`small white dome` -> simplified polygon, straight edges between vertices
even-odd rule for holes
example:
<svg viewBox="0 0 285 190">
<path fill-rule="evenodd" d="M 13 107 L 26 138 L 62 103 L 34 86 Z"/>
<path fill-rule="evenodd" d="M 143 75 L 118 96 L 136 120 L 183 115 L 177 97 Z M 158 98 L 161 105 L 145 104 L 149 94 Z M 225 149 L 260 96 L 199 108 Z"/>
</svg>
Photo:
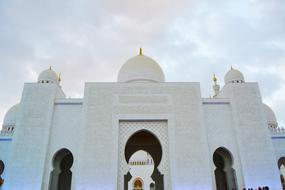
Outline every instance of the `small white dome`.
<svg viewBox="0 0 285 190">
<path fill-rule="evenodd" d="M 278 126 L 277 120 L 274 112 L 273 111 L 268 105 L 264 104 L 263 103 L 263 108 L 265 112 L 266 117 L 268 125 L 273 128 L 277 128 Z"/>
<path fill-rule="evenodd" d="M 5 115 L 3 123 L 3 127 L 7 126 L 14 125 L 16 124 L 16 120 L 20 104 L 17 104 L 15 105 L 9 109 Z"/>
<path fill-rule="evenodd" d="M 165 79 L 164 74 L 161 68 L 157 62 L 150 58 L 141 54 L 140 54 L 128 60 L 121 68 L 119 72 L 117 81 L 120 82 L 165 82 Z"/>
<path fill-rule="evenodd" d="M 226 74 L 224 78 L 225 85 L 226 84 L 231 83 L 243 83 L 245 82 L 243 74 L 238 70 L 231 68 Z"/>
<path fill-rule="evenodd" d="M 55 71 L 54 71 L 50 68 L 48 69 L 43 71 L 39 74 L 38 81 L 40 83 L 54 83 L 58 84 L 59 83 L 59 79 L 58 76 Z"/>
</svg>

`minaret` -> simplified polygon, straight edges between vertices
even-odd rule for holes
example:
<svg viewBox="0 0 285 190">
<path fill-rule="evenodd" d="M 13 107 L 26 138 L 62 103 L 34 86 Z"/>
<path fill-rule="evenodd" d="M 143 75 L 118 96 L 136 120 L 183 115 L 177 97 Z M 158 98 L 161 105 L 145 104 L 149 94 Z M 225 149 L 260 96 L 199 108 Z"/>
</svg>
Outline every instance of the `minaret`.
<svg viewBox="0 0 285 190">
<path fill-rule="evenodd" d="M 5 189 L 11 189 L 15 190 L 22 189 L 43 189 L 43 182 L 45 171 L 46 159 L 48 155 L 49 145 L 52 132 L 53 119 L 55 107 L 55 102 L 58 98 L 62 99 L 66 97 L 59 85 L 58 76 L 55 71 L 53 71 L 51 67 L 40 73 L 37 82 L 31 83 L 25 83 L 21 99 L 19 112 L 17 114 L 17 130 L 14 131 L 13 140 L 11 147 L 10 160 L 14 161 L 7 166 L 7 174 L 5 184 Z M 32 134 L 28 136 L 28 138 L 26 134 Z"/>
<path fill-rule="evenodd" d="M 212 79 L 214 83 L 213 87 L 214 93 L 214 97 L 213 95 L 214 98 L 218 95 L 220 90 L 220 86 L 217 82 L 218 79 L 217 78 L 214 72 Z"/>
</svg>

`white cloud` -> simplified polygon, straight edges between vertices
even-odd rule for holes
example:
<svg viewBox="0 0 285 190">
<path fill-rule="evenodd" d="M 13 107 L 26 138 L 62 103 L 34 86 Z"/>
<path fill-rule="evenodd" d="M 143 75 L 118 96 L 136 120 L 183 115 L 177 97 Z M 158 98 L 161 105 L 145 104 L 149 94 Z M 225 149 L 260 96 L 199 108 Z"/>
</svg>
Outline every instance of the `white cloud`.
<svg viewBox="0 0 285 190">
<path fill-rule="evenodd" d="M 129 0 L 117 1 L 113 0 L 99 1 L 83 0 L 79 2 L 74 0 L 68 1 L 58 1 L 52 0 L 42 1 L 30 0 L 24 1 L 15 0 L 11 1 L 0 1 L 0 88 L 3 89 L 0 95 L 0 121 L 3 116 L 5 110 L 20 100 L 21 92 L 24 82 L 36 81 L 38 73 L 52 65 L 55 70 L 62 73 L 63 80 L 62 85 L 68 96 L 78 97 L 83 95 L 84 81 L 115 81 L 120 67 L 128 58 L 136 54 L 139 47 L 143 46 L 145 54 L 149 55 L 158 61 L 164 70 L 168 81 L 196 81 L 201 82 L 202 94 L 206 97 L 212 94 L 211 85 L 211 74 L 216 72 L 222 83 L 224 75 L 231 65 L 239 69 L 244 73 L 247 80 L 259 82 L 264 100 L 273 107 L 281 124 L 285 125 L 285 120 L 282 116 L 285 111 L 285 101 L 281 96 L 285 79 L 283 75 L 285 56 L 285 2 L 281 0 L 254 0 L 228 1 L 224 0 L 212 1 L 207 0 L 197 1 L 182 0 L 178 1 L 162 0 L 153 1 Z"/>
</svg>

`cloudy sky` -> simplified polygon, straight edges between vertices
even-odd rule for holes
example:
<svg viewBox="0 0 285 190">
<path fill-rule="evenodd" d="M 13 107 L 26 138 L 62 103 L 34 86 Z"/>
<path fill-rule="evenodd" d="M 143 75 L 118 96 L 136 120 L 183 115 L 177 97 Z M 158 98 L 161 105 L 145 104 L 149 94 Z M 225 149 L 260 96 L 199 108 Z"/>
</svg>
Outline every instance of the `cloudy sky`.
<svg viewBox="0 0 285 190">
<path fill-rule="evenodd" d="M 285 126 L 285 0 L 214 0 L 178 0 L 174 1 L 168 0 L 71 0 L 41 0 L 0 0 L 0 124 L 7 109 L 20 100 L 24 82 L 35 82 L 39 73 L 51 65 L 55 71 L 62 73 L 62 86 L 67 95 L 73 97 L 83 97 L 84 82 L 89 81 L 116 81 L 118 70 L 127 59 L 138 54 L 138 48 L 142 47 L 145 54 L 155 59 L 161 66 L 165 73 L 167 81 L 189 81 L 201 82 L 202 93 L 205 98 L 212 94 L 211 76 L 214 71 L 217 75 L 222 86 L 224 74 L 228 71 L 231 65 L 244 73 L 246 81 L 259 82 L 264 102 L 273 108 L 281 125 Z"/>
</svg>

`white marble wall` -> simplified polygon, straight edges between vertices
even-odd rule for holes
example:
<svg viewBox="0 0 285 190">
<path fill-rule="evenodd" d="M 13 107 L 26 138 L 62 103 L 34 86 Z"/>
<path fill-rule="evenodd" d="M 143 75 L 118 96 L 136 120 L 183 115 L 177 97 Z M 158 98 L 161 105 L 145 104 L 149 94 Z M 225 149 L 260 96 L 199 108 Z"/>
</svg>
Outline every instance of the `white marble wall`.
<svg viewBox="0 0 285 190">
<path fill-rule="evenodd" d="M 274 147 L 276 158 L 276 163 L 277 165 L 278 161 L 281 157 L 285 157 L 285 136 L 284 134 L 282 135 L 277 135 L 272 137 L 272 142 Z"/>
<path fill-rule="evenodd" d="M 52 118 L 53 116 L 54 102 L 55 98 L 63 94 L 60 88 L 55 84 L 42 84 L 35 83 L 31 84 L 25 84 L 21 101 L 21 109 L 17 121 L 12 144 L 11 159 L 7 168 L 8 177 L 6 181 L 6 185 L 7 189 L 22 190 L 41 189 L 41 185 L 43 180 L 44 167 L 49 139 Z"/>
<path fill-rule="evenodd" d="M 76 176 L 75 189 L 99 189 L 112 190 L 117 188 L 118 144 L 118 129 L 120 120 L 139 120 L 166 119 L 169 123 L 169 144 L 170 166 L 172 189 L 182 190 L 191 188 L 196 189 L 208 189 L 212 187 L 210 163 L 208 147 L 206 136 L 203 112 L 201 101 L 199 83 L 94 83 L 86 83 L 85 94 L 83 105 L 83 118 L 80 136 L 80 143 L 79 154 L 82 159 L 79 160 Z"/>
<path fill-rule="evenodd" d="M 4 184 L 2 185 L 2 189 L 0 188 L 2 190 L 9 190 L 6 187 L 6 182 L 8 173 L 7 172 L 7 166 L 8 166 L 11 159 L 10 160 L 11 152 L 12 148 L 11 150 L 12 141 L 13 139 L 12 134 L 6 134 L 8 135 L 1 134 L 0 137 L 0 160 L 2 160 L 5 166 L 4 171 L 1 176 L 4 180 Z"/>
<path fill-rule="evenodd" d="M 276 161 L 276 157 L 285 153 L 284 146 L 285 140 L 275 139 L 272 144 L 265 119 L 258 87 L 255 83 L 229 84 L 223 88 L 220 97 L 225 99 L 201 99 L 199 83 L 86 83 L 83 100 L 71 99 L 59 99 L 65 96 L 56 84 L 25 84 L 21 102 L 22 106 L 12 143 L 6 147 L 5 142 L 0 142 L 0 160 L 3 152 L 7 152 L 4 157 L 10 157 L 7 149 L 11 148 L 11 158 L 8 162 L 5 174 L 7 178 L 6 190 L 15 190 L 48 189 L 49 175 L 52 168 L 52 158 L 59 149 L 67 147 L 74 155 L 72 190 L 113 190 L 118 188 L 119 121 L 146 120 L 162 120 L 167 121 L 167 128 L 168 150 L 163 152 L 169 157 L 168 173 L 169 179 L 167 189 L 179 190 L 200 189 L 215 189 L 214 166 L 212 159 L 214 151 L 219 147 L 225 147 L 232 153 L 239 190 L 244 186 L 253 187 L 268 185 L 273 189 L 277 190 L 281 189 Z M 276 153 L 275 157 L 274 146 Z"/>
<path fill-rule="evenodd" d="M 244 83 L 240 84 L 234 83 L 235 84 L 229 83 L 222 90 L 220 97 L 226 97 L 230 99 L 231 103 L 233 119 L 233 124 L 238 146 L 245 186 L 250 187 L 268 186 L 272 189 L 277 190 L 281 189 L 275 155 L 274 149 L 268 131 L 266 119 L 263 110 L 261 98 L 258 85 L 255 83 Z"/>
<path fill-rule="evenodd" d="M 211 170 L 213 185 L 212 189 L 216 189 L 215 180 L 215 175 L 214 171 L 216 167 L 213 161 L 213 155 L 216 149 L 220 147 L 226 148 L 232 154 L 233 164 L 233 169 L 235 169 L 236 175 L 236 180 L 238 189 L 242 189 L 244 184 L 241 165 L 240 158 L 235 131 L 233 124 L 233 119 L 231 111 L 231 105 L 229 99 L 220 99 L 217 98 L 213 99 L 204 99 L 203 106 L 205 114 L 205 118 L 207 130 L 207 135 L 210 154 L 211 164 Z"/>
<path fill-rule="evenodd" d="M 72 174 L 76 173 L 74 165 L 77 165 L 79 159 L 83 159 L 79 156 L 78 152 L 79 138 L 78 134 L 80 130 L 80 122 L 82 106 L 82 100 L 78 99 L 62 99 L 56 100 L 54 109 L 54 113 L 51 130 L 49 139 L 49 143 L 45 162 L 44 175 L 42 185 L 42 190 L 48 190 L 48 187 L 50 179 L 50 173 L 53 169 L 52 163 L 55 153 L 60 150 L 64 148 L 68 149 L 73 155 L 74 160 L 73 165 L 71 168 Z M 73 188 L 73 183 L 72 186 Z"/>
</svg>

